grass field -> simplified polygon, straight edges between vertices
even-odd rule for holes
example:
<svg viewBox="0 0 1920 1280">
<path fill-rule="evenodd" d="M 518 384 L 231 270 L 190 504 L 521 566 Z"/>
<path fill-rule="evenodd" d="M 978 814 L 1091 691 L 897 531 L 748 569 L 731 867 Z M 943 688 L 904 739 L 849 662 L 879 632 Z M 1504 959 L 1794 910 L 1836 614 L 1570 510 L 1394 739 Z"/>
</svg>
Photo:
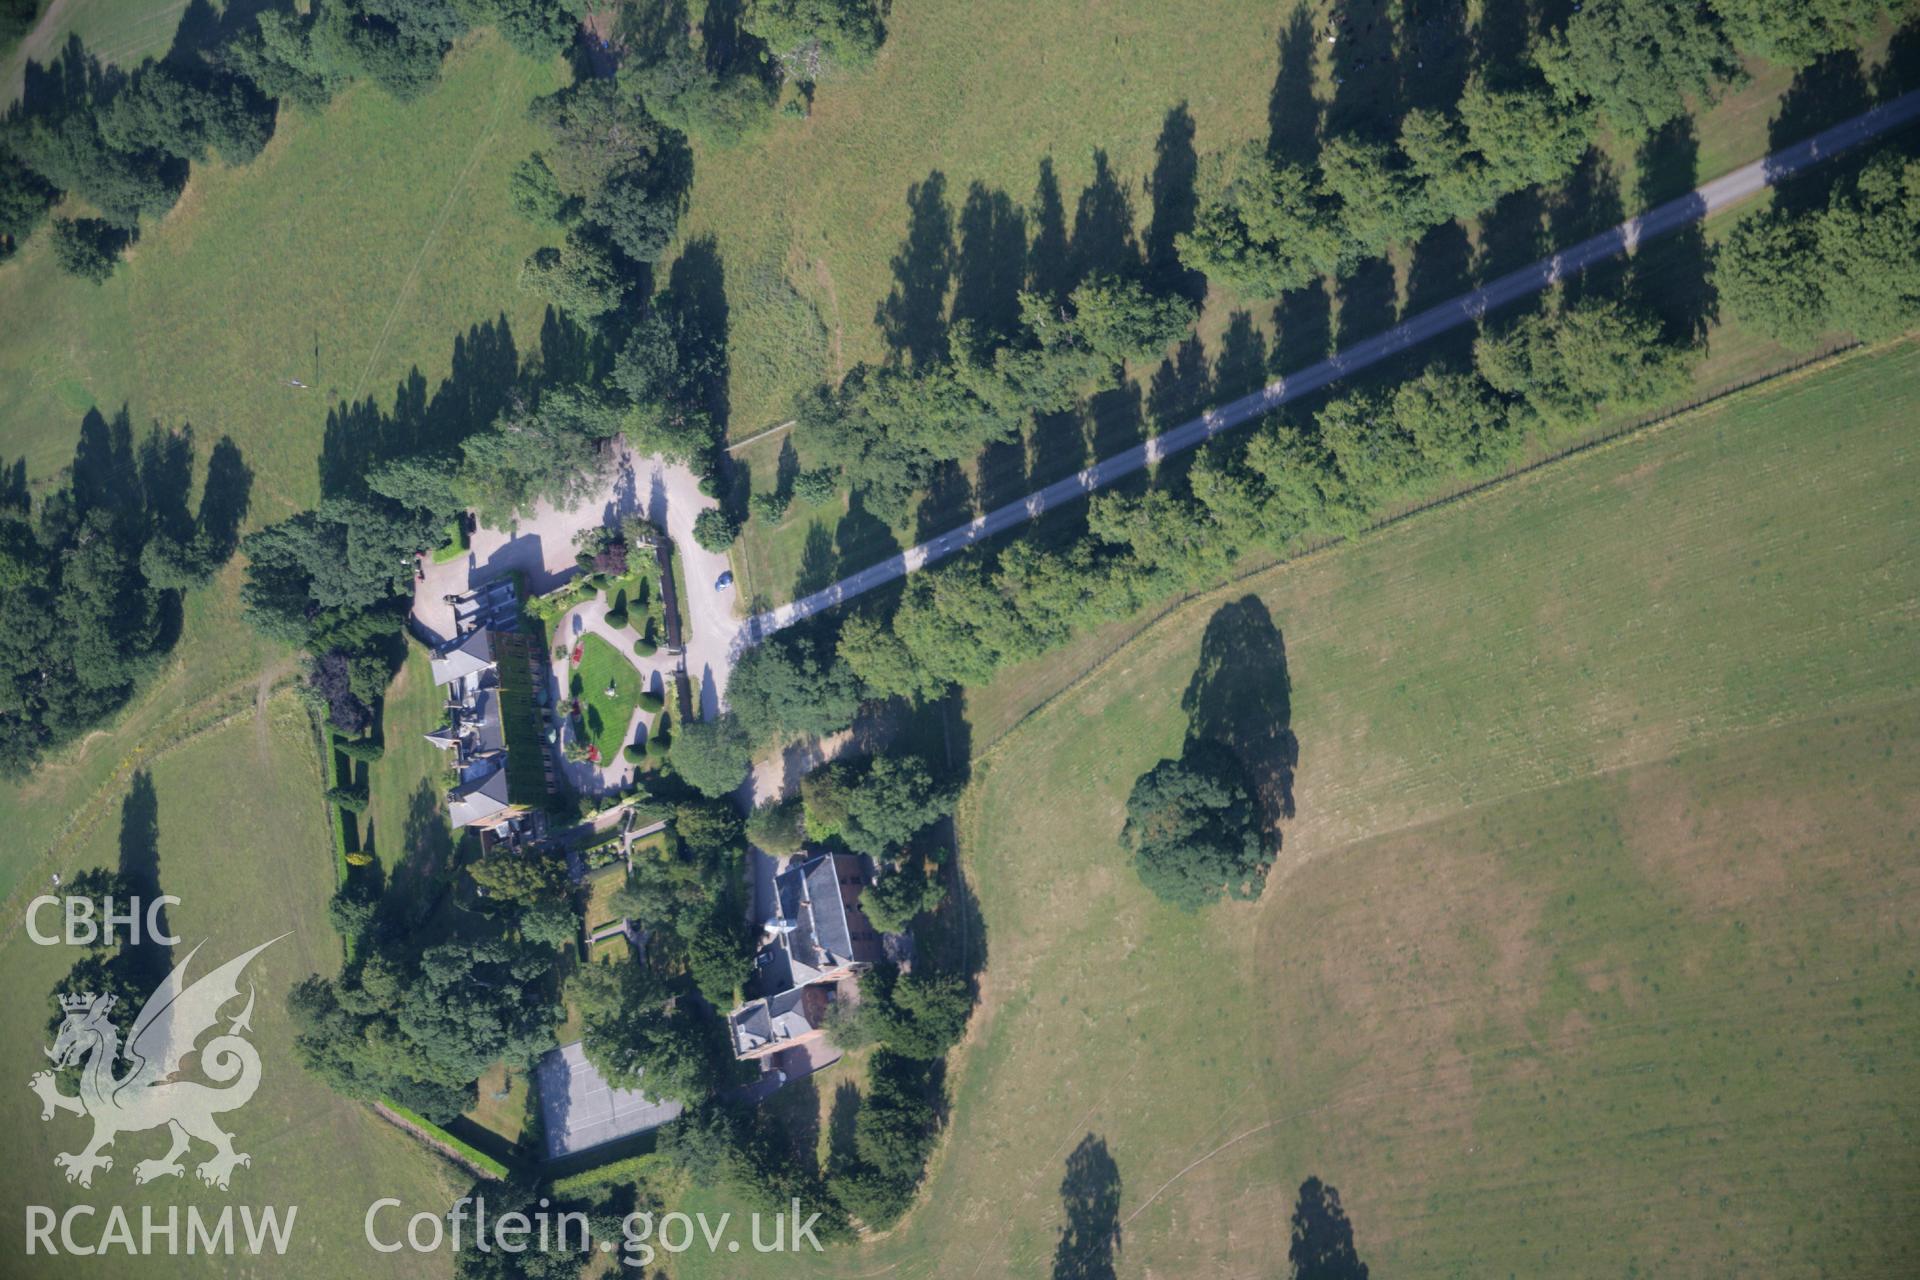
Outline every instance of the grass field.
<svg viewBox="0 0 1920 1280">
<path fill-rule="evenodd" d="M 523 103 L 555 82 L 557 71 L 521 60 L 490 34 L 481 34 L 450 56 L 439 88 L 404 108 L 369 87 L 352 90 L 316 121 L 289 115 L 265 153 L 245 169 L 200 166 L 178 208 L 148 233 L 112 281 L 99 290 L 56 273 L 42 236 L 0 271 L 0 314 L 35 317 L 0 334 L 0 457 L 25 457 L 32 480 L 43 482 L 68 464 L 84 410 L 128 405 L 137 431 L 149 420 L 193 425 L 203 458 L 222 433 L 234 437 L 252 474 L 250 525 L 277 519 L 315 500 L 324 423 L 330 406 L 356 390 L 390 409 L 394 386 L 416 366 L 432 387 L 449 372 L 456 338 L 505 314 L 520 351 L 536 346 L 541 311 L 513 288 L 514 267 L 537 239 L 501 199 L 508 167 L 532 144 Z M 12 837 L 0 851 L 0 893 L 98 814 L 135 764 L 185 731 L 246 702 L 262 674 L 289 675 L 283 655 L 245 624 L 238 606 L 239 567 L 233 564 L 213 585 L 187 596 L 183 633 L 162 674 L 114 723 L 21 782 L 0 782 L 0 813 Z M 311 382 L 315 338 L 320 342 L 323 379 L 319 393 L 287 388 L 288 376 Z"/>
<path fill-rule="evenodd" d="M 17 1032 L 6 1039 L 5 1117 L 14 1153 L 0 1177 L 8 1204 L 202 1204 L 299 1205 L 289 1256 L 269 1268 L 274 1275 L 340 1276 L 344 1248 L 353 1247 L 353 1274 L 445 1274 L 446 1259 L 388 1258 L 359 1246 L 362 1217 L 371 1199 L 383 1194 L 437 1206 L 465 1185 L 371 1111 L 339 1099 L 295 1062 L 284 997 L 309 971 L 332 972 L 339 963 L 339 943 L 325 916 L 334 878 L 318 789 L 319 770 L 306 713 L 285 693 L 229 725 L 201 736 L 151 762 L 160 887 L 181 900 L 167 920 L 186 948 L 206 939 L 195 973 L 283 932 L 292 932 L 256 959 L 247 976 L 259 986 L 251 1037 L 262 1053 L 262 1085 L 253 1102 L 223 1119 L 253 1163 L 236 1171 L 231 1193 L 205 1191 L 193 1176 L 133 1189 L 132 1165 L 165 1150 L 164 1133 L 126 1134 L 114 1147 L 115 1164 L 86 1191 L 66 1183 L 51 1161 L 55 1152 L 77 1150 L 88 1131 L 83 1121 L 64 1114 L 45 1124 L 24 1082 L 41 1058 L 41 1022 L 52 991 L 76 958 L 67 948 L 34 946 L 14 918 L 0 947 L 0 975 L 13 993 Z M 69 874 L 89 865 L 114 865 L 121 847 L 123 786 L 111 814 L 61 867 Z M 100 1275 L 205 1274 L 206 1258 L 89 1259 Z M 16 1262 L 23 1257 L 22 1217 L 15 1211 L 0 1230 L 0 1250 Z"/>
<path fill-rule="evenodd" d="M 1900 1273 L 1911 1260 L 1905 1207 L 1920 1188 L 1910 1110 L 1919 1026 L 1907 937 L 1920 890 L 1911 781 L 1917 759 L 1915 458 L 1908 428 L 1920 399 L 1920 344 L 1853 357 L 1200 600 L 1161 621 L 978 758 L 960 816 L 962 856 L 985 923 L 984 1001 L 954 1069 L 953 1127 L 916 1214 L 882 1241 L 820 1273 L 1039 1274 L 1056 1248 L 1067 1154 L 1093 1135 L 1117 1165 L 1121 1274 L 1258 1274 L 1285 1252 L 1297 1188 L 1311 1175 L 1337 1186 L 1374 1274 Z M 1211 617 L 1251 592 L 1271 613 L 1289 682 L 1296 808 L 1273 879 L 1260 902 L 1184 917 L 1144 895 L 1116 842 L 1127 789 L 1186 732 L 1180 704 Z M 1273 697 L 1272 663 L 1240 674 L 1243 697 Z"/>
<path fill-rule="evenodd" d="M 77 34 L 101 62 L 129 69 L 145 58 L 165 56 L 175 39 L 189 0 L 49 0 L 43 3 L 34 29 L 0 57 L 0 108 L 11 103 L 21 92 L 26 64 L 30 59 L 45 65 L 57 57 L 70 36 Z"/>
<path fill-rule="evenodd" d="M 390 687 L 382 707 L 381 724 L 385 748 L 382 759 L 369 766 L 370 805 L 362 821 L 362 848 L 376 855 L 388 883 L 445 868 L 454 844 L 446 816 L 445 795 L 450 753 L 427 742 L 424 734 L 445 724 L 445 692 L 433 684 L 429 659 L 425 649 L 409 643 L 405 663 Z"/>
<path fill-rule="evenodd" d="M 406 106 L 369 87 L 355 87 L 316 119 L 285 112 L 269 147 L 247 167 L 198 166 L 178 205 L 144 236 L 111 280 L 97 288 L 58 274 L 46 237 L 34 237 L 16 262 L 0 268 L 0 312 L 37 317 L 0 340 L 0 380 L 11 392 L 0 410 L 0 439 L 9 458 L 24 454 L 31 479 L 41 480 L 68 463 L 81 417 L 88 408 L 129 406 L 134 423 L 190 424 L 204 443 L 230 434 L 254 474 L 252 519 L 263 523 L 316 501 L 324 418 L 339 401 L 370 397 L 390 411 L 396 386 L 417 367 L 431 389 L 450 369 L 455 343 L 471 326 L 505 320 L 521 352 L 536 345 L 542 309 L 513 285 L 518 265 L 540 237 L 505 204 L 506 172 L 535 145 L 525 103 L 557 84 L 557 70 L 521 59 L 490 33 L 482 33 L 449 56 L 441 86 Z"/>
<path fill-rule="evenodd" d="M 957 1120 L 921 1210 L 858 1263 L 910 1275 L 1043 1271 L 1058 1224 L 1062 1160 L 1087 1133 L 1105 1134 L 1123 1177 L 1124 1271 L 1175 1275 L 1261 1270 L 1282 1252 L 1293 1189 L 1311 1172 L 1341 1187 L 1374 1271 L 1912 1270 L 1895 1223 L 1914 1193 L 1911 938 L 1913 677 L 1912 452 L 1920 358 L 1910 345 L 1777 390 L 1254 582 L 1286 637 L 1302 760 L 1278 881 L 1260 904 L 1188 921 L 1144 900 L 1111 840 L 1131 777 L 1179 739 L 1178 698 L 1212 605 L 1192 605 L 1016 731 L 979 765 L 962 823 L 966 861 L 988 923 L 987 1001 L 955 1078 Z M 314 120 L 287 114 L 267 152 L 242 170 L 200 165 L 178 206 L 99 290 L 58 275 L 43 235 L 0 271 L 0 315 L 33 317 L 0 335 L 0 453 L 43 483 L 65 465 L 88 407 L 234 437 L 254 475 L 252 525 L 312 503 L 327 409 L 366 396 L 385 408 L 412 368 L 434 387 L 473 325 L 504 322 L 522 354 L 536 345 L 541 311 L 512 282 L 538 235 L 505 205 L 506 172 L 536 143 L 524 103 L 560 81 L 484 32 L 461 43 L 437 89 L 405 107 L 361 86 Z M 701 154 L 686 238 L 710 237 L 725 269 L 735 437 L 781 419 L 795 387 L 892 349 L 996 264 L 996 235 L 1032 213 L 1042 162 L 1051 160 L 1070 242 L 1081 223 L 1150 227 L 1156 149 L 1184 98 L 1198 152 L 1266 133 L 1280 13 L 1186 1 L 1063 16 L 1060 5 L 897 0 L 880 60 L 864 77 L 823 85 L 815 112 L 729 154 Z M 129 780 L 149 769 L 159 796 L 162 878 L 182 933 L 296 929 L 260 960 L 264 1094 L 232 1124 L 256 1158 L 235 1198 L 302 1204 L 297 1254 L 274 1274 L 366 1272 L 357 1226 L 371 1189 L 437 1205 L 456 1184 L 406 1138 L 302 1075 L 290 1056 L 284 990 L 339 957 L 323 908 L 333 880 L 306 720 L 275 688 L 294 668 L 240 619 L 233 567 L 189 599 L 182 642 L 132 708 L 23 783 L 0 783 L 0 898 L 113 855 Z M 391 699 L 367 825 L 389 870 L 415 848 L 408 829 L 440 758 L 417 735 L 438 699 L 415 656 Z M 801 575 L 868 563 L 889 534 L 859 512 L 795 507 L 775 538 L 741 544 L 746 589 L 783 600 Z M 128 0 L 58 0 L 50 35 L 75 29 L 115 62 L 162 50 L 180 8 Z M 88 1194 L 62 1184 L 50 1163 L 80 1122 L 45 1124 L 19 1089 L 12 1202 L 123 1198 L 135 1149 Z M 1698 180 L 1760 154 L 1785 78 L 1766 70 L 1699 121 Z M 970 703 L 977 745 L 998 739 L 1084 650 L 1009 673 Z M 0 943 L 0 973 L 37 1000 L 70 961 L 15 932 Z M 1778 353 L 1719 328 L 1705 378 L 1765 367 Z M 1200 329 L 1217 358 L 1241 300 L 1213 296 Z M 771 487 L 780 440 L 747 453 L 756 490 Z M 24 1033 L 7 1050 L 20 1077 L 40 1055 Z M 1633 157 L 1615 156 L 1622 199 L 1635 204 Z M 1273 340 L 1271 309 L 1253 307 L 1252 330 Z M 163 1205 L 193 1186 L 139 1192 Z M 903 251 L 916 229 L 938 253 Z"/>
<path fill-rule="evenodd" d="M 736 439 L 784 419 L 792 392 L 820 376 L 803 362 L 757 357 L 765 328 L 813 350 L 810 317 L 795 315 L 791 296 L 764 283 L 769 268 L 780 272 L 825 323 L 832 367 L 887 357 L 902 324 L 886 302 L 899 286 L 913 208 L 928 252 L 902 302 L 941 305 L 945 288 L 987 285 L 1001 235 L 1015 224 L 1030 237 L 1045 223 L 1034 200 L 1044 161 L 1050 165 L 1072 251 L 1092 253 L 1086 235 L 1111 232 L 1111 209 L 1131 215 L 1125 234 L 1145 233 L 1155 208 L 1150 182 L 1162 145 L 1175 145 L 1168 116 L 1184 106 L 1199 155 L 1268 134 L 1281 31 L 1294 6 L 1223 6 L 1192 0 L 1065 13 L 1059 6 L 999 0 L 956 8 L 929 0 L 900 0 L 887 11 L 888 39 L 873 67 L 860 75 L 822 85 L 809 119 L 779 119 L 763 137 L 737 150 L 700 155 L 686 237 L 712 238 L 725 266 L 731 330 L 741 338 L 732 365 L 731 408 Z M 1789 77 L 1756 63 L 1752 82 L 1703 115 L 1699 128 L 1702 180 L 1764 151 L 1768 118 Z M 1310 79 L 1323 101 L 1365 97 L 1372 71 L 1350 72 L 1338 96 L 1324 56 Z M 1322 27 L 1325 6 L 1308 5 Z"/>
</svg>

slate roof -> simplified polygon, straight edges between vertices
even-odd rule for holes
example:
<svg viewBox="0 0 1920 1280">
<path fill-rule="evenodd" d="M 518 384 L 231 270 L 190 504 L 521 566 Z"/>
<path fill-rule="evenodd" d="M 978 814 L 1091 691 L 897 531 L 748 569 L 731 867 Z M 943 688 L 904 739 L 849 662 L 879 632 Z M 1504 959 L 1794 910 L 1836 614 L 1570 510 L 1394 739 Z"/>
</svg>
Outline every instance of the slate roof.
<svg viewBox="0 0 1920 1280">
<path fill-rule="evenodd" d="M 762 923 L 774 935 L 755 958 L 758 968 L 754 987 L 760 994 L 770 995 L 818 981 L 829 971 L 880 958 L 879 939 L 842 885 L 858 886 L 865 878 L 859 859 L 846 855 L 821 854 L 804 860 L 794 860 L 773 879 L 773 918 Z"/>
<path fill-rule="evenodd" d="M 430 660 L 434 682 L 438 687 L 492 668 L 494 663 L 489 633 L 485 629 L 473 631 L 444 647 Z"/>
<path fill-rule="evenodd" d="M 769 1043 L 790 1041 L 813 1031 L 824 1018 L 827 1000 L 824 988 L 801 987 L 783 991 L 767 998 L 753 1001 L 732 1013 L 729 1018 L 736 1054 L 742 1056 Z"/>
<path fill-rule="evenodd" d="M 505 769 L 496 767 L 482 779 L 457 791 L 450 797 L 449 808 L 452 827 L 456 830 L 494 815 L 509 807 L 507 779 Z"/>
</svg>

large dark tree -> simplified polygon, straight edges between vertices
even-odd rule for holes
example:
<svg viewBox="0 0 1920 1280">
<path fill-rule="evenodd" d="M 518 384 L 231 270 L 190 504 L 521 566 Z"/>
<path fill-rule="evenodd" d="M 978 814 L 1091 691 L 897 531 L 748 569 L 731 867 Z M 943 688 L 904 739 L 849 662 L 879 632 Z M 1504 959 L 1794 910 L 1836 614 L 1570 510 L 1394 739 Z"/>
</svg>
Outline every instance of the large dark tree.
<svg viewBox="0 0 1920 1280">
<path fill-rule="evenodd" d="M 808 834 L 817 841 L 838 837 L 852 850 L 878 857 L 906 844 L 929 825 L 950 813 L 957 795 L 952 787 L 936 780 L 928 766 L 916 756 L 886 756 L 838 761 L 807 776 L 802 787 Z"/>
<path fill-rule="evenodd" d="M 676 773 L 687 783 L 708 796 L 723 796 L 737 788 L 744 779 L 751 763 L 752 741 L 733 714 L 729 712 L 712 721 L 698 721 L 680 726 L 674 741 L 671 758 Z"/>
<path fill-rule="evenodd" d="M 1808 346 L 1823 333 L 1845 330 L 1869 341 L 1895 336 L 1920 321 L 1920 257 L 1913 249 L 1920 236 L 1920 162 L 1885 153 L 1874 157 L 1854 180 L 1833 191 L 1827 209 L 1798 214 L 1776 211 L 1745 220 L 1733 230 L 1717 255 L 1715 283 L 1729 311 L 1764 333 L 1790 345 Z"/>
<path fill-rule="evenodd" d="M 722 1022 L 691 999 L 688 993 L 648 972 L 639 962 L 589 965 L 574 974 L 569 989 L 584 1026 L 583 1049 L 589 1061 L 616 1087 L 642 1090 L 651 1098 L 697 1103 L 730 1078 L 731 1062 Z"/>
<path fill-rule="evenodd" d="M 742 21 L 744 27 L 764 42 L 787 76 L 805 83 L 814 83 L 838 69 L 858 67 L 868 62 L 884 38 L 884 29 L 875 0 L 749 0 Z"/>
<path fill-rule="evenodd" d="M 943 1094 L 941 1064 L 881 1049 L 870 1060 L 868 1085 L 854 1122 L 853 1161 L 833 1170 L 830 1182 L 836 1198 L 851 1213 L 872 1228 L 882 1229 L 898 1220 L 912 1203 L 939 1127 Z"/>
<path fill-rule="evenodd" d="M 59 193 L 37 173 L 25 165 L 15 153 L 4 145 L 0 145 L 0 263 L 10 257 L 43 220 Z"/>
<path fill-rule="evenodd" d="M 1256 808 L 1244 767 L 1231 751 L 1215 742 L 1191 741 L 1179 758 L 1163 760 L 1137 780 L 1129 797 L 1122 841 L 1134 857 L 1137 870 L 1149 890 L 1174 905 L 1191 911 L 1228 895 L 1241 898 L 1257 897 L 1271 856 L 1259 828 Z"/>
<path fill-rule="evenodd" d="M 749 735 L 757 741 L 793 734 L 829 735 L 850 726 L 860 703 L 860 680 L 831 649 L 819 653 L 811 636 L 789 632 L 779 634 L 743 654 L 728 683 L 728 701 Z"/>
<path fill-rule="evenodd" d="M 63 272 L 95 284 L 101 284 L 111 277 L 117 264 L 119 253 L 127 238 L 123 230 L 101 219 L 87 218 L 77 219 L 55 218 L 53 225 L 52 244 L 55 261 Z"/>
<path fill-rule="evenodd" d="M 904 974 L 889 964 L 870 969 L 861 979 L 861 998 L 869 1025 L 890 1050 L 907 1056 L 928 1059 L 942 1058 L 962 1037 L 973 1003 L 967 980 L 958 974 L 935 972 L 921 965 Z"/>
<path fill-rule="evenodd" d="M 1687 112 L 1689 99 L 1711 103 L 1723 87 L 1745 78 L 1734 49 L 1714 13 L 1703 3 L 1646 4 L 1631 0 L 1590 0 L 1566 22 L 1565 29 L 1539 46 L 1538 61 L 1548 80 L 1568 101 L 1591 100 L 1625 138 L 1639 139 Z"/>
</svg>

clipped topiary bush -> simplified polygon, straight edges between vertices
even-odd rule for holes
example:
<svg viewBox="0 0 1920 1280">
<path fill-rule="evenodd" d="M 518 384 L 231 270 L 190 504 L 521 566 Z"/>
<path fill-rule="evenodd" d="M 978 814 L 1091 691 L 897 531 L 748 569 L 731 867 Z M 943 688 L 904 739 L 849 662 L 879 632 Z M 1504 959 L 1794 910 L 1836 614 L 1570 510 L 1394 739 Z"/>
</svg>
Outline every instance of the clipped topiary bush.
<svg viewBox="0 0 1920 1280">
<path fill-rule="evenodd" d="M 659 758 L 667 755 L 671 745 L 671 735 L 665 732 L 658 732 L 648 737 L 645 748 L 645 754 L 650 757 Z"/>
<path fill-rule="evenodd" d="M 337 750 L 347 758 L 358 761 L 371 762 L 380 760 L 384 754 L 384 745 L 376 739 L 342 738 L 336 736 L 334 744 Z"/>
<path fill-rule="evenodd" d="M 326 798 L 342 809 L 355 814 L 363 813 L 371 801 L 365 789 L 350 787 L 336 786 L 327 790 Z"/>
<path fill-rule="evenodd" d="M 647 754 L 644 748 L 638 744 L 628 744 L 623 751 L 623 759 L 630 764 L 640 764 Z"/>
<path fill-rule="evenodd" d="M 633 648 L 635 653 L 641 656 L 652 656 L 658 651 L 658 644 L 649 636 L 643 635 L 634 642 Z"/>
<path fill-rule="evenodd" d="M 649 714 L 656 714 L 663 710 L 665 705 L 664 698 L 660 694 L 652 692 L 642 692 L 636 702 L 641 709 Z"/>
</svg>

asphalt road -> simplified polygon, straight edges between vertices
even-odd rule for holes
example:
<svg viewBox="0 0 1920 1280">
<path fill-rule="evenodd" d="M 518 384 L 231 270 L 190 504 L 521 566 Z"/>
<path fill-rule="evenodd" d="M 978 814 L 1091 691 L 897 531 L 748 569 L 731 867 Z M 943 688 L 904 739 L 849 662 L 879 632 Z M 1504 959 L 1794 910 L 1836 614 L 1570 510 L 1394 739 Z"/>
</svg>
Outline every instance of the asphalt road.
<svg viewBox="0 0 1920 1280">
<path fill-rule="evenodd" d="M 1600 234 L 1414 316 L 1395 327 L 1163 433 L 788 604 L 748 619 L 743 639 L 756 639 L 900 578 L 1183 451 L 1440 334 L 1478 321 L 1488 311 L 1548 288 L 1569 275 L 1632 250 L 1638 243 L 1668 234 L 1754 196 L 1774 184 L 1855 145 L 1880 136 L 1920 117 L 1920 91 L 1914 91 L 1733 171 Z"/>
</svg>

